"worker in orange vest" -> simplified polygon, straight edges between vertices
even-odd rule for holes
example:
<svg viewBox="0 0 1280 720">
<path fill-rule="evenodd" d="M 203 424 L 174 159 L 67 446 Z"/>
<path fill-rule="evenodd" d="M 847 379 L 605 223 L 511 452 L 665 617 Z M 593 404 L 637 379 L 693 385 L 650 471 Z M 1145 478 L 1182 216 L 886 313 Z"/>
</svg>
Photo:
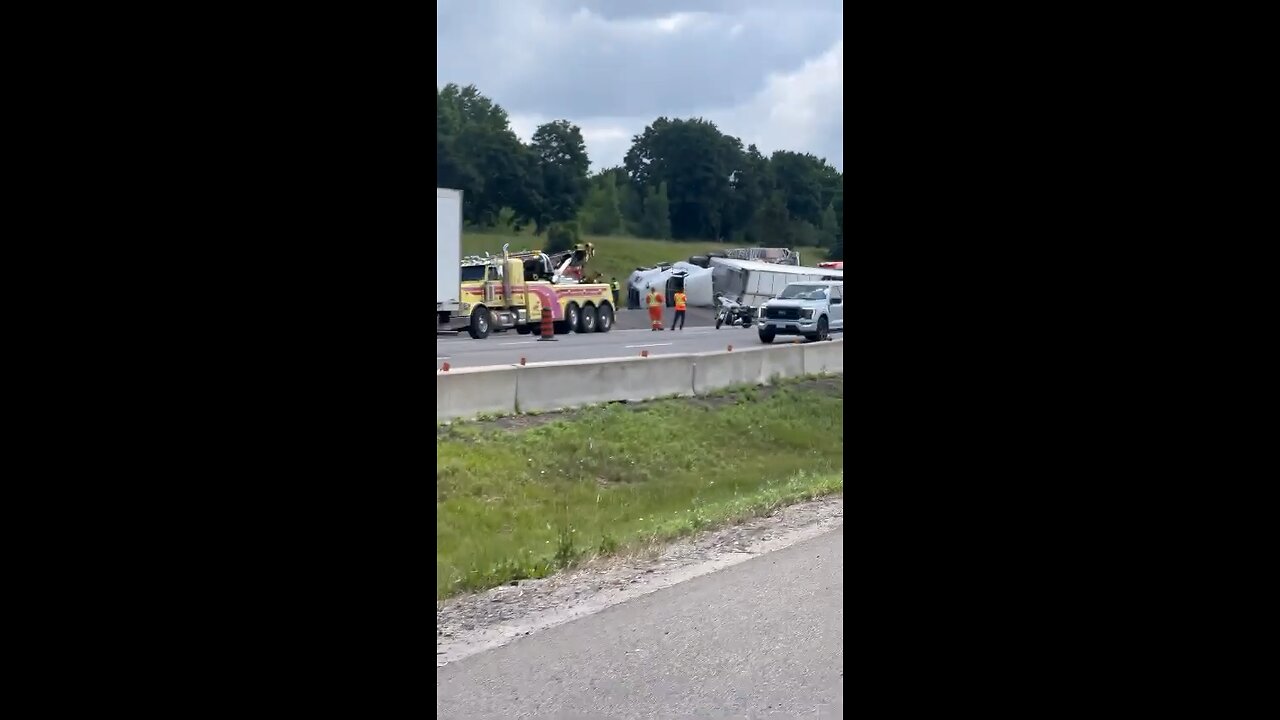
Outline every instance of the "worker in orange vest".
<svg viewBox="0 0 1280 720">
<path fill-rule="evenodd" d="M 686 296 L 683 290 L 679 290 L 673 294 L 675 309 L 671 331 L 675 331 L 678 323 L 682 331 L 684 327 L 686 314 Z"/>
<path fill-rule="evenodd" d="M 651 330 L 656 331 L 662 330 L 661 315 L 661 308 L 664 301 L 663 296 L 659 294 L 651 287 L 647 296 L 646 300 L 651 321 Z"/>
</svg>

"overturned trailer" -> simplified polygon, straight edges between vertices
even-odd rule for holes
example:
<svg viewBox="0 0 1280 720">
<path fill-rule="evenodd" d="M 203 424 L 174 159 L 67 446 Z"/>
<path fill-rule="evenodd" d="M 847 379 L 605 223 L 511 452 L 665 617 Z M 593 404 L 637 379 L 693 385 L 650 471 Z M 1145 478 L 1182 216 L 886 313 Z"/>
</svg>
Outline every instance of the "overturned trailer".
<svg viewBox="0 0 1280 720">
<path fill-rule="evenodd" d="M 712 269 L 681 261 L 652 268 L 639 268 L 630 275 L 627 285 L 628 291 L 627 306 L 633 308 L 642 307 L 644 297 L 653 289 L 664 296 L 664 304 L 668 307 L 674 306 L 674 294 L 678 291 L 685 292 L 688 305 L 694 307 L 714 307 Z"/>
<path fill-rule="evenodd" d="M 711 257 L 710 261 L 714 294 L 722 294 L 738 303 L 756 307 L 775 296 L 791 282 L 832 280 L 843 281 L 843 271 L 829 268 L 797 266 L 717 257 Z"/>
<path fill-rule="evenodd" d="M 668 307 L 674 305 L 674 293 L 683 289 L 690 307 L 715 307 L 715 296 L 723 295 L 739 303 L 755 307 L 773 297 L 789 283 L 800 281 L 843 280 L 843 270 L 823 267 L 808 267 L 750 260 L 743 260 L 712 255 L 691 257 L 689 262 L 664 263 L 650 268 L 639 268 L 630 275 L 627 284 L 627 307 L 640 308 L 649 290 L 653 289 L 664 296 L 664 304 Z"/>
</svg>

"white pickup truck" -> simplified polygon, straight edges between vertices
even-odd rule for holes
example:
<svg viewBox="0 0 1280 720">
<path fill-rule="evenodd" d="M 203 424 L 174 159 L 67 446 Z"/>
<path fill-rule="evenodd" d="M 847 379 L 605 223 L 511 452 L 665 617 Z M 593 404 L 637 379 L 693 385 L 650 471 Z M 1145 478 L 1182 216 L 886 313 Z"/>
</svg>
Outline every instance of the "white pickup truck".
<svg viewBox="0 0 1280 720">
<path fill-rule="evenodd" d="M 772 343 L 777 335 L 801 335 L 810 340 L 824 340 L 829 338 L 830 331 L 843 331 L 844 310 L 842 281 L 804 281 L 790 283 L 775 297 L 765 302 L 761 307 L 758 322 L 759 337 L 763 343 Z"/>
</svg>

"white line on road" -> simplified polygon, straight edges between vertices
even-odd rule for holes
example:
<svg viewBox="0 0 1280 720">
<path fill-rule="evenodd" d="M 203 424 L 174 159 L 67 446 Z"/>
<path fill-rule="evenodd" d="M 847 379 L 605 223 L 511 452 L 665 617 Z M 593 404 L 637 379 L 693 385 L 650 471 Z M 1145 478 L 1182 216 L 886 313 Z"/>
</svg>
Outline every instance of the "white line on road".
<svg viewBox="0 0 1280 720">
<path fill-rule="evenodd" d="M 650 344 L 628 345 L 624 348 L 642 348 L 647 347 L 666 346 L 674 344 L 672 343 L 654 343 Z"/>
<path fill-rule="evenodd" d="M 441 357 L 439 356 L 438 355 L 437 360 L 446 360 L 451 359 L 451 356 L 445 356 Z"/>
<path fill-rule="evenodd" d="M 529 340 L 527 341 L 517 341 L 498 343 L 500 345 L 510 345 L 525 344 L 529 344 L 538 341 L 534 340 Z"/>
</svg>

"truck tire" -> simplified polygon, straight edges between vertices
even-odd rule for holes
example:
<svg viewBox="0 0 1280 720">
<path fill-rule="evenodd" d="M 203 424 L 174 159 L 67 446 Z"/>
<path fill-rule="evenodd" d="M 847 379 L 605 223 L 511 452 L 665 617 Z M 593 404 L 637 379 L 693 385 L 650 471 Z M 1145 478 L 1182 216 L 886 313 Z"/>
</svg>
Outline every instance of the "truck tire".
<svg viewBox="0 0 1280 720">
<path fill-rule="evenodd" d="M 766 344 L 769 344 L 773 342 L 775 338 L 775 333 L 772 331 L 761 330 L 759 333 L 759 337 L 762 342 Z"/>
<path fill-rule="evenodd" d="M 565 318 L 562 325 L 555 328 L 557 334 L 565 334 L 577 330 L 580 320 L 580 311 L 577 303 L 569 303 L 565 311 Z M 565 328 L 562 331 L 561 327 Z"/>
<path fill-rule="evenodd" d="M 490 313 L 486 307 L 478 306 L 472 311 L 468 328 L 468 332 L 473 339 L 484 339 L 488 337 L 492 325 Z"/>
<path fill-rule="evenodd" d="M 516 325 L 515 328 L 516 332 L 521 335 L 529 335 L 531 332 L 531 327 L 527 325 Z"/>
<path fill-rule="evenodd" d="M 582 333 L 588 333 L 595 332 L 598 319 L 597 311 L 594 306 L 587 304 L 581 309 L 577 328 L 577 332 Z"/>
<path fill-rule="evenodd" d="M 810 336 L 809 339 L 816 341 L 826 340 L 829 336 L 828 323 L 827 317 L 823 316 L 819 319 L 817 331 L 814 335 Z"/>
<path fill-rule="evenodd" d="M 596 331 L 602 333 L 606 333 L 610 331 L 613 325 L 614 317 L 614 313 L 612 305 L 607 302 L 603 302 L 599 307 L 596 327 Z"/>
</svg>

